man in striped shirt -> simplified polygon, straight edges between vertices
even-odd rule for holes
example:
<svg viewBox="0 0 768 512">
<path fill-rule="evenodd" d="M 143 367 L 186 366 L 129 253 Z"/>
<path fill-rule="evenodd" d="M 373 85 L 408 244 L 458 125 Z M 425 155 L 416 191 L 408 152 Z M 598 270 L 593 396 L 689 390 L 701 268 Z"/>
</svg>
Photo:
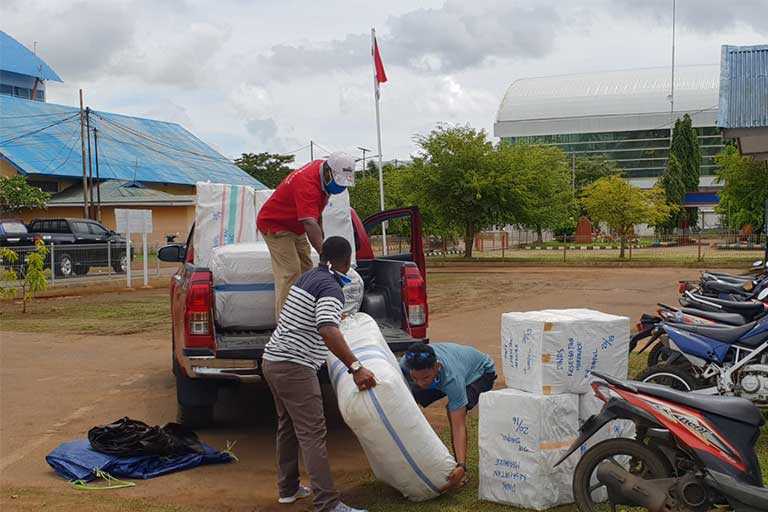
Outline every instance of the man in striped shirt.
<svg viewBox="0 0 768 512">
<path fill-rule="evenodd" d="M 351 246 L 343 237 L 330 237 L 323 243 L 319 266 L 305 273 L 291 287 L 279 316 L 278 324 L 265 348 L 262 370 L 274 398 L 278 419 L 277 444 L 279 503 L 289 504 L 314 492 L 314 508 L 316 512 L 358 512 L 340 501 L 339 494 L 335 489 L 327 457 L 325 421 L 318 372 L 324 362 L 329 350 L 346 365 L 360 391 L 376 385 L 373 373 L 363 367 L 352 352 L 339 328 L 344 300 L 342 289 L 351 260 Z M 311 481 L 311 490 L 301 485 L 299 479 L 299 449 Z"/>
</svg>

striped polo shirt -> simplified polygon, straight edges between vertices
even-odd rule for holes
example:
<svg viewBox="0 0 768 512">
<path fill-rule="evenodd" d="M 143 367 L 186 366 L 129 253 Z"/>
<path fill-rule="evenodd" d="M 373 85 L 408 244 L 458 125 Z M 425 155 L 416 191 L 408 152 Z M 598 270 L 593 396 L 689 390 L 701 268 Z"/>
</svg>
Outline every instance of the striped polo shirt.
<svg viewBox="0 0 768 512">
<path fill-rule="evenodd" d="M 325 361 L 328 350 L 318 330 L 324 326 L 339 326 L 344 300 L 342 289 L 334 273 L 322 265 L 303 274 L 291 288 L 279 316 L 277 326 L 265 348 L 263 358 L 270 361 L 294 362 L 318 370 Z"/>
</svg>

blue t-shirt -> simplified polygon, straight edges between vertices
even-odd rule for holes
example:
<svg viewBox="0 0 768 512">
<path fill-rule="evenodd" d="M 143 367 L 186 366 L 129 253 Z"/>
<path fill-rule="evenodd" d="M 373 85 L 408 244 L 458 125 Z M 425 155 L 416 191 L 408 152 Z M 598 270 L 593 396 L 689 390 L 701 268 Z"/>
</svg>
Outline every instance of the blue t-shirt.
<svg viewBox="0 0 768 512">
<path fill-rule="evenodd" d="M 466 406 L 468 402 L 466 387 L 487 373 L 497 373 L 492 359 L 486 354 L 472 347 L 453 343 L 435 343 L 430 345 L 435 352 L 436 356 L 442 367 L 437 376 L 437 388 L 448 397 L 448 408 L 450 412 Z M 400 361 L 403 372 L 410 381 L 410 373 L 405 364 L 404 356 Z"/>
</svg>

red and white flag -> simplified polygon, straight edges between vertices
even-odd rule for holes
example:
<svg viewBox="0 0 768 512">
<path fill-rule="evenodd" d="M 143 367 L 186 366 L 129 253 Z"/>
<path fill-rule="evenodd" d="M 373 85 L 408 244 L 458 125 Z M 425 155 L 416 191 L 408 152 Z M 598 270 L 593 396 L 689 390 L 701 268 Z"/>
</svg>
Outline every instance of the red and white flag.
<svg viewBox="0 0 768 512">
<path fill-rule="evenodd" d="M 374 61 L 375 75 L 377 84 L 387 82 L 387 77 L 384 69 L 383 62 L 381 56 L 375 36 L 373 38 L 373 45 L 372 52 Z"/>
</svg>

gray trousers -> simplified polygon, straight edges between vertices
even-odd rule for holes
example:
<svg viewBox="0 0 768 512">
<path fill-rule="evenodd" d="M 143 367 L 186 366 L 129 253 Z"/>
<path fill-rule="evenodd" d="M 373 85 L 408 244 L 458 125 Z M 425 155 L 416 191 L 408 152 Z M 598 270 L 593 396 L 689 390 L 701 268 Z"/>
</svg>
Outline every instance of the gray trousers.
<svg viewBox="0 0 768 512">
<path fill-rule="evenodd" d="M 326 512 L 332 510 L 339 501 L 339 494 L 335 489 L 328 459 L 326 445 L 326 428 L 320 384 L 316 371 L 306 366 L 289 362 L 274 362 L 263 359 L 263 374 L 273 395 L 278 418 L 276 447 L 278 468 L 278 488 L 280 497 L 292 496 L 299 488 L 299 449 L 301 453 L 314 495 L 314 508 L 316 512 Z"/>
</svg>

